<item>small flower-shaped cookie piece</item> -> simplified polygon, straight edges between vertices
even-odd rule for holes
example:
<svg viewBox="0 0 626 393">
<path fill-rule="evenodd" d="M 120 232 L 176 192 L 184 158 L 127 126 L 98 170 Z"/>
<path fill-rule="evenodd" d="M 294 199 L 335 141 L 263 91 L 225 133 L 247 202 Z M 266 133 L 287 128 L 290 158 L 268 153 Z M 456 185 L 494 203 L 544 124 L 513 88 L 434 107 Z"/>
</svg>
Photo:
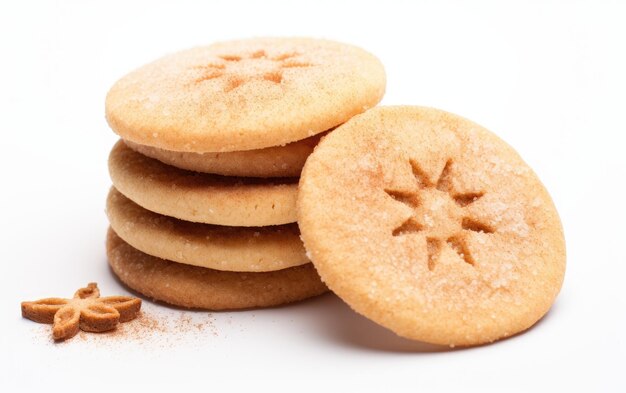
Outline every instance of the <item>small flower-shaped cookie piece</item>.
<svg viewBox="0 0 626 393">
<path fill-rule="evenodd" d="M 89 283 L 87 287 L 77 290 L 72 299 L 54 298 L 48 298 L 30 302 L 21 302 L 22 316 L 36 322 L 53 324 L 53 338 L 58 341 L 68 339 L 77 334 L 79 329 L 91 332 L 102 332 L 114 329 L 118 323 L 133 320 L 137 315 L 141 306 L 141 299 L 125 296 L 113 296 L 100 298 L 100 293 L 96 283 Z"/>
</svg>

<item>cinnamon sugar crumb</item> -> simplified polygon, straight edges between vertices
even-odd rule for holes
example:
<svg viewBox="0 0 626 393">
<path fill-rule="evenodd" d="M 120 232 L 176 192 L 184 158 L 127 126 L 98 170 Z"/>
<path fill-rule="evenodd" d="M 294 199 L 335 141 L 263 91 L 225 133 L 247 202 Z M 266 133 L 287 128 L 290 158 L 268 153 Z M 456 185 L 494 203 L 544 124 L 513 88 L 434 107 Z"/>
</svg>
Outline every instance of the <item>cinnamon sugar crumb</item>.
<svg viewBox="0 0 626 393">
<path fill-rule="evenodd" d="M 54 343 L 49 334 L 49 329 L 42 329 L 43 325 L 36 325 L 33 330 L 34 335 L 49 339 L 50 345 L 60 346 L 71 345 L 111 345 L 129 343 L 159 347 L 171 347 L 186 342 L 190 338 L 201 340 L 211 337 L 220 337 L 213 314 L 207 312 L 178 310 L 162 311 L 155 307 L 145 307 L 134 320 L 120 325 L 114 330 L 101 333 L 86 333 L 81 331 L 75 336 L 75 340 Z M 71 344 L 75 341 L 81 344 Z"/>
</svg>

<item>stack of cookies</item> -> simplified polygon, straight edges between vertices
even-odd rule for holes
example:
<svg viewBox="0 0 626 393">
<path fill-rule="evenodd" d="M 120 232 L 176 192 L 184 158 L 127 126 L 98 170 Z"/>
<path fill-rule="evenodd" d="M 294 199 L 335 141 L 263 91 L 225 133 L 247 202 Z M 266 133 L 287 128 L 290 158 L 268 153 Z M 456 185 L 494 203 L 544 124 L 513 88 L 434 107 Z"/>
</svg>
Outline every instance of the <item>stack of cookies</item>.
<svg viewBox="0 0 626 393">
<path fill-rule="evenodd" d="M 218 310 L 270 306 L 300 300 L 323 293 L 327 290 L 307 257 L 296 222 L 297 185 L 302 167 L 323 133 L 376 105 L 383 96 L 385 85 L 384 69 L 378 59 L 359 48 L 330 41 L 309 39 L 251 39 L 213 44 L 170 55 L 134 71 L 117 82 L 106 96 L 106 115 L 110 126 L 122 139 L 114 146 L 109 159 L 110 174 L 113 182 L 107 201 L 107 213 L 111 225 L 107 240 L 107 251 L 111 268 L 125 284 L 149 297 L 179 306 Z"/>
<path fill-rule="evenodd" d="M 552 200 L 534 172 L 511 147 L 485 128 L 451 113 L 424 107 L 376 107 L 386 87 L 383 67 L 375 57 L 355 47 L 327 41 L 307 39 L 256 39 L 215 44 L 171 55 L 135 71 L 116 83 L 107 96 L 106 113 L 110 125 L 122 139 L 112 148 L 109 165 L 113 184 L 106 206 L 111 226 L 106 244 L 111 268 L 125 284 L 145 295 L 175 305 L 216 310 L 270 306 L 300 300 L 332 290 L 357 312 L 404 337 L 449 346 L 485 344 L 528 329 L 548 311 L 561 288 L 565 267 L 565 248 L 561 224 Z"/>
</svg>

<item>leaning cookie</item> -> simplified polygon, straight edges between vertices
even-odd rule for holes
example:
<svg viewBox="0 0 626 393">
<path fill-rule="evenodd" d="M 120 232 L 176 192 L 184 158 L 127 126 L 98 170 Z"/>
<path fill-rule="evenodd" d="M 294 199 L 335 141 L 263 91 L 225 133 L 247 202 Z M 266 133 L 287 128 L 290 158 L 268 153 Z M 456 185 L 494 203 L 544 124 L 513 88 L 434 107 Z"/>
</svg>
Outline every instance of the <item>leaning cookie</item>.
<svg viewBox="0 0 626 393">
<path fill-rule="evenodd" d="M 325 293 L 327 289 L 311 264 L 271 272 L 253 273 L 227 272 L 176 263 L 147 255 L 135 249 L 126 243 L 110 229 L 107 236 L 107 253 L 110 266 L 119 279 L 131 288 L 151 298 L 178 306 L 214 310 L 237 309 L 274 306 L 302 300 Z"/>
<path fill-rule="evenodd" d="M 323 281 L 356 311 L 402 336 L 432 343 L 451 345 L 473 345 L 491 342 L 528 329 L 548 311 L 561 288 L 565 269 L 565 245 L 559 216 L 548 193 L 536 175 L 511 147 L 483 127 L 453 114 L 434 109 L 415 107 L 379 107 L 352 119 L 324 138 L 305 164 L 300 183 L 298 205 L 298 221 L 306 248 Z"/>
<path fill-rule="evenodd" d="M 386 80 L 383 66 L 375 56 L 357 47 L 326 40 L 303 38 L 255 38 L 217 43 L 172 54 L 140 68 L 119 80 L 110 90 L 106 99 L 106 117 L 111 128 L 124 139 L 138 144 L 167 150 L 198 153 L 243 151 L 285 145 L 326 131 L 377 104 L 383 96 Z"/>
</svg>

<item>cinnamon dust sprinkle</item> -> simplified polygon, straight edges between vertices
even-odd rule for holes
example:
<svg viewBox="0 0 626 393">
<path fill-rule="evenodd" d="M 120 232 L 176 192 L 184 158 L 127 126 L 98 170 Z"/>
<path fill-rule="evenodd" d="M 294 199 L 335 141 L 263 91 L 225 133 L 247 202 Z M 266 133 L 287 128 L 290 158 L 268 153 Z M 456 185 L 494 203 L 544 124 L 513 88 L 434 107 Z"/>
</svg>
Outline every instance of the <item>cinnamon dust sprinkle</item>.
<svg viewBox="0 0 626 393">
<path fill-rule="evenodd" d="M 64 342 L 54 343 L 50 335 L 49 327 L 45 325 L 47 329 L 41 329 L 44 325 L 36 325 L 33 330 L 38 335 L 49 337 L 51 344 L 59 346 L 70 345 L 75 342 L 79 344 L 111 345 L 117 343 L 129 342 L 135 344 L 162 347 L 173 346 L 188 341 L 190 338 L 194 340 L 201 340 L 220 336 L 216 327 L 214 316 L 208 312 L 177 310 L 161 310 L 157 307 L 144 307 L 135 320 L 118 325 L 116 329 L 101 333 L 79 332 L 73 339 Z"/>
</svg>

